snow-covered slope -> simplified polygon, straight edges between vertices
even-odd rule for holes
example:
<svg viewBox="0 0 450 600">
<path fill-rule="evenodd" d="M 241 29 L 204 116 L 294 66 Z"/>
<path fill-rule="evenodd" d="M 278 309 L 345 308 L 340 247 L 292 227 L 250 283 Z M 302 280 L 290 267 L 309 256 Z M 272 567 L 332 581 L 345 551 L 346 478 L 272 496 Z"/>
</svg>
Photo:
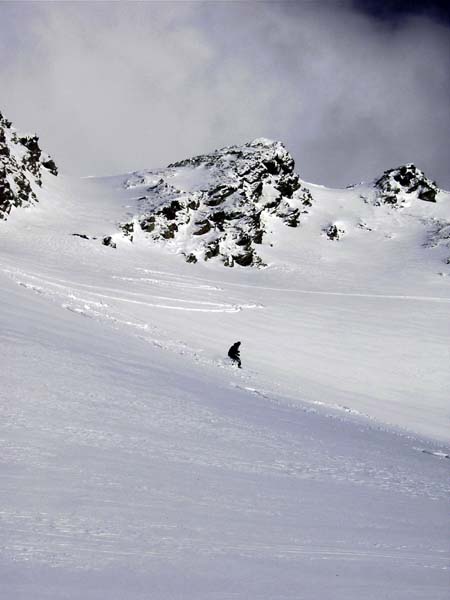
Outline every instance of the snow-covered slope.
<svg viewBox="0 0 450 600">
<path fill-rule="evenodd" d="M 0 591 L 5 598 L 94 600 L 109 599 L 349 598 L 444 599 L 448 592 L 448 532 L 446 522 L 448 457 L 449 321 L 450 295 L 448 255 L 449 194 L 436 189 L 435 202 L 418 197 L 427 184 L 424 175 L 410 167 L 387 174 L 398 202 L 382 201 L 387 187 L 378 181 L 335 191 L 300 181 L 282 145 L 260 140 L 243 147 L 239 162 L 229 158 L 229 149 L 173 165 L 167 169 L 106 178 L 76 180 L 42 171 L 37 200 L 28 210 L 16 209 L 0 225 L 0 347 L 3 368 L 0 392 L 2 484 L 0 491 Z M 262 193 L 256 197 L 241 177 L 241 161 L 252 161 Z M 238 263 L 237 230 L 248 236 L 253 268 Z M 241 339 L 243 370 L 234 369 L 225 359 L 228 346 Z M 212 220 L 215 211 L 231 212 L 238 207 L 243 214 L 236 219 Z M 204 262 L 206 247 L 218 238 L 219 254 Z M 205 234 L 191 235 L 201 218 L 211 224 Z M 275 153 L 286 167 L 260 166 Z M 161 235 L 169 224 L 177 224 L 172 238 Z M 150 231 L 140 225 L 155 215 L 155 228 Z M 292 194 L 280 183 L 285 175 L 293 183 Z M 409 172 L 422 179 L 413 191 Z M 288 215 L 297 214 L 296 227 L 290 226 Z M 193 253 L 197 263 L 184 260 Z"/>
</svg>

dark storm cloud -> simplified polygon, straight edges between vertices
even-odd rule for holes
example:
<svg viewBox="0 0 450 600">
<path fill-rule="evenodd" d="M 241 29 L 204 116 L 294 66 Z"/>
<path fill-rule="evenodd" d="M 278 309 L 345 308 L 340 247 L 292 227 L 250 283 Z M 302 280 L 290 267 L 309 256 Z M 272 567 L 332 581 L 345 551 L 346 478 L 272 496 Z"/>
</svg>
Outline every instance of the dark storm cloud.
<svg viewBox="0 0 450 600">
<path fill-rule="evenodd" d="M 67 173 L 113 173 L 140 168 L 160 166 L 190 155 L 261 136 L 283 140 L 297 160 L 298 170 L 305 179 L 333 186 L 343 186 L 362 179 L 371 179 L 387 167 L 414 161 L 444 187 L 450 188 L 449 163 L 450 32 L 447 21 L 435 10 L 378 13 L 365 2 L 152 3 L 0 3 L 0 107 L 20 127 L 39 131 L 44 144 Z"/>
<path fill-rule="evenodd" d="M 381 19 L 386 22 L 395 26 L 403 21 L 405 17 L 416 16 L 428 17 L 442 23 L 450 24 L 450 6 L 447 0 L 416 0 L 382 0 L 354 0 L 351 4 L 354 9 L 364 12 L 371 16 Z"/>
</svg>

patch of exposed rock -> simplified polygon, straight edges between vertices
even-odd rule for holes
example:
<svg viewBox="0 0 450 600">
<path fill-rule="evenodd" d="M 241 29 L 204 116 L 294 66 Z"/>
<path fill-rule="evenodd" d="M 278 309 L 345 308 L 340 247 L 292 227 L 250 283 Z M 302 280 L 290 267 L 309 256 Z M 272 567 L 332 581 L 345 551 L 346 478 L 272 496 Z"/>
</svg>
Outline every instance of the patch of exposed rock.
<svg viewBox="0 0 450 600">
<path fill-rule="evenodd" d="M 226 147 L 207 155 L 201 155 L 172 164 L 156 176 L 150 172 L 133 174 L 125 183 L 126 189 L 139 188 L 141 193 L 137 201 L 143 212 L 131 221 L 120 225 L 123 235 L 133 240 L 138 232 L 157 242 L 170 244 L 178 251 L 183 253 L 187 262 L 215 259 L 227 266 L 259 266 L 263 264 L 257 249 L 263 244 L 277 221 L 289 227 L 297 227 L 312 202 L 312 196 L 294 171 L 294 160 L 281 143 L 259 138 L 242 146 Z"/>
<path fill-rule="evenodd" d="M 403 166 L 385 171 L 381 177 L 375 183 L 375 187 L 377 195 L 377 201 L 382 204 L 386 204 L 401 207 L 407 205 L 412 200 L 416 199 L 429 202 L 435 202 L 439 189 L 435 183 L 424 175 L 424 173 L 413 164 L 408 164 Z"/>
<path fill-rule="evenodd" d="M 12 208 L 30 204 L 38 201 L 36 190 L 42 186 L 42 175 L 44 169 L 57 176 L 57 168 L 53 160 L 40 149 L 37 136 L 20 136 L 5 117 L 0 112 L 0 219 L 6 219 Z"/>
<path fill-rule="evenodd" d="M 345 231 L 342 226 L 340 226 L 337 224 L 333 223 L 328 226 L 324 231 L 329 240 L 336 241 L 340 240 L 345 234 Z"/>
</svg>

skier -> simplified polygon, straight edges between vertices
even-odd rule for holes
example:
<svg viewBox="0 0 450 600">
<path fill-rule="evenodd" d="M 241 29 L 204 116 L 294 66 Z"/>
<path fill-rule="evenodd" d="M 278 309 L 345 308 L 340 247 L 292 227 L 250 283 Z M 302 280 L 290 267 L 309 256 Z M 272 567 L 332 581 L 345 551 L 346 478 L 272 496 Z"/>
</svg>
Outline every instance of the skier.
<svg viewBox="0 0 450 600">
<path fill-rule="evenodd" d="M 240 352 L 239 347 L 241 344 L 240 340 L 231 346 L 228 352 L 229 357 L 233 362 L 237 364 L 238 368 L 241 368 Z"/>
</svg>

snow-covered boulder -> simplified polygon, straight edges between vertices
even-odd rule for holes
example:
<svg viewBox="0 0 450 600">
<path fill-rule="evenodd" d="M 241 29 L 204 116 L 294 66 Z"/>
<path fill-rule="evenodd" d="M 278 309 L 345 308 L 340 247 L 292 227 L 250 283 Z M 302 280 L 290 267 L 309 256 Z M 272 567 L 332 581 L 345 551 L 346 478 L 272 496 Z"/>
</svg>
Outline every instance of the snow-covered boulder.
<svg viewBox="0 0 450 600">
<path fill-rule="evenodd" d="M 137 188 L 140 193 L 138 200 L 141 211 L 132 221 L 121 224 L 123 235 L 133 240 L 138 232 L 154 241 L 167 244 L 184 255 L 188 262 L 217 259 L 227 266 L 258 266 L 263 264 L 256 248 L 263 244 L 274 220 L 278 220 L 289 227 L 298 227 L 302 215 L 312 203 L 311 193 L 301 182 L 294 170 L 294 160 L 282 143 L 260 138 L 241 146 L 231 146 L 217 150 L 210 154 L 197 156 L 171 164 L 164 171 L 135 173 L 124 182 L 127 189 Z"/>
<path fill-rule="evenodd" d="M 381 177 L 375 183 L 375 187 L 377 194 L 377 199 L 380 203 L 394 205 L 399 207 L 407 205 L 413 200 L 417 199 L 429 202 L 435 202 L 439 189 L 435 183 L 425 176 L 425 174 L 413 164 L 406 165 L 385 171 Z"/>
<path fill-rule="evenodd" d="M 16 132 L 11 123 L 0 112 L 0 219 L 6 219 L 12 208 L 29 204 L 38 200 L 36 189 L 42 186 L 42 174 L 44 169 L 57 176 L 57 168 L 53 160 L 40 149 L 37 136 L 22 136 Z"/>
<path fill-rule="evenodd" d="M 324 232 L 328 238 L 329 239 L 333 241 L 337 241 L 341 239 L 345 234 L 345 229 L 340 225 L 336 223 L 331 223 L 328 227 L 324 229 Z"/>
</svg>

